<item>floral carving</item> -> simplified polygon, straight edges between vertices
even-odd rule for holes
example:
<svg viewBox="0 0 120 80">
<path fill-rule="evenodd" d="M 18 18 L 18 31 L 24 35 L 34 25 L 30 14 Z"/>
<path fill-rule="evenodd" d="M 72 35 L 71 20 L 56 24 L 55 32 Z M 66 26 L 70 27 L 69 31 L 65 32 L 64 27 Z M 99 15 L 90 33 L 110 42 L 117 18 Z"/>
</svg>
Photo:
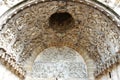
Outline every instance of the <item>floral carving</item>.
<svg viewBox="0 0 120 80">
<path fill-rule="evenodd" d="M 57 12 L 59 8 L 58 1 L 53 1 L 51 2 L 47 1 L 49 2 L 39 3 L 31 6 L 27 8 L 26 8 L 15 15 L 5 24 L 3 29 L 1 30 L 0 37 L 1 37 L 0 42 L 0 47 L 4 47 L 7 51 L 14 55 L 16 55 L 15 57 L 19 56 L 18 62 L 19 61 L 24 65 L 25 60 L 29 58 L 34 54 L 31 53 L 35 52 L 37 54 L 41 52 L 41 51 L 45 49 L 53 46 L 57 47 L 66 46 L 70 47 L 78 51 L 78 52 L 84 49 L 87 53 L 95 62 L 99 62 L 106 61 L 109 59 L 106 59 L 112 56 L 118 52 L 120 48 L 120 42 L 119 31 L 117 25 L 110 19 L 101 12 L 98 10 L 88 5 L 75 2 L 67 2 L 67 4 L 65 12 L 69 13 L 73 18 L 75 23 L 73 28 L 70 29 L 65 32 L 60 33 L 49 27 L 49 19 L 51 15 Z M 97 63 L 96 64 L 97 67 Z"/>
</svg>

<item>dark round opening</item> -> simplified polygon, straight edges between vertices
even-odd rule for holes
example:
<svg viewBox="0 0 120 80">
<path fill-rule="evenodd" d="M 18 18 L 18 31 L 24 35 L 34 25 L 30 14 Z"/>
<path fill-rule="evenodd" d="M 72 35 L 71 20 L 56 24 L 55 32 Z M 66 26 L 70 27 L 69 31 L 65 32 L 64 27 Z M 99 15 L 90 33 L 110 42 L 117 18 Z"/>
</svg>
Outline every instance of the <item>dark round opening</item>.
<svg viewBox="0 0 120 80">
<path fill-rule="evenodd" d="M 58 32 L 64 32 L 69 29 L 73 27 L 74 23 L 74 19 L 72 17 L 69 13 L 65 12 L 66 13 L 56 13 L 52 14 L 50 18 L 49 19 L 49 24 L 52 29 Z"/>
</svg>

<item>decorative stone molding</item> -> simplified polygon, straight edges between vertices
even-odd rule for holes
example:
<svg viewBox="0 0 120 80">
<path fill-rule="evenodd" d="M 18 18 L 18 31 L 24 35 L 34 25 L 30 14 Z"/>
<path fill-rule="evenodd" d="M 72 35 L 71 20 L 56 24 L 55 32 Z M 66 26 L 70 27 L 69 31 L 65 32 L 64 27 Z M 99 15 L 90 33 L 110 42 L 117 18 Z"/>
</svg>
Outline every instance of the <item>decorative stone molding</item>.
<svg viewBox="0 0 120 80">
<path fill-rule="evenodd" d="M 114 65 L 117 63 L 118 65 L 120 62 L 120 53 L 116 53 L 118 54 L 114 55 L 107 60 L 108 61 L 101 62 L 97 62 L 97 68 L 95 72 L 95 76 L 97 77 L 102 74 L 105 73 L 103 72 L 109 69 Z"/>
<path fill-rule="evenodd" d="M 11 7 L 17 4 L 18 3 L 24 1 L 22 0 L 1 0 L 0 2 L 0 6 L 7 5 L 5 6 Z"/>
<path fill-rule="evenodd" d="M 39 0 L 33 0 L 35 1 L 25 2 L 12 9 L 7 13 L 0 18 L 0 38 L 1 36 L 0 42 L 0 46 L 4 47 L 7 52 L 11 52 L 15 56 L 15 60 L 17 60 L 21 63 L 23 68 L 25 64 L 28 60 L 30 58 L 34 55 L 35 56 L 45 49 L 51 47 L 59 47 L 66 46 L 74 49 L 83 55 L 84 55 L 85 52 L 95 62 L 99 62 L 94 65 L 98 66 L 102 66 L 98 64 L 98 63 L 104 61 L 106 62 L 111 60 L 106 59 L 109 57 L 110 58 L 114 55 L 118 55 L 118 53 L 117 53 L 120 49 L 120 36 L 119 32 L 120 24 L 120 19 L 118 15 L 116 15 L 110 11 L 104 6 L 99 4 L 94 1 L 89 1 L 79 0 L 81 1 L 76 0 L 62 1 L 56 1 L 58 0 L 52 1 L 47 0 L 43 1 Z M 63 29 L 55 29 L 51 28 L 49 22 L 51 23 L 50 18 L 54 13 L 67 13 L 71 15 L 73 19 L 72 20 L 74 24 L 73 27 L 64 31 L 58 32 Z M 61 24 L 66 26 L 66 23 L 62 22 L 64 23 L 60 23 L 61 26 Z M 57 28 L 58 27 L 59 27 L 57 22 Z M 56 25 L 51 24 L 53 25 L 51 26 L 56 26 Z M 68 21 L 67 24 L 69 24 Z"/>
<path fill-rule="evenodd" d="M 12 72 L 22 79 L 24 79 L 25 75 L 25 72 L 21 66 L 20 68 L 20 65 L 16 63 L 16 61 L 14 57 L 14 56 L 11 55 L 6 53 L 6 51 L 2 48 L 0 48 L 0 60 L 2 63 L 3 64 Z"/>
</svg>

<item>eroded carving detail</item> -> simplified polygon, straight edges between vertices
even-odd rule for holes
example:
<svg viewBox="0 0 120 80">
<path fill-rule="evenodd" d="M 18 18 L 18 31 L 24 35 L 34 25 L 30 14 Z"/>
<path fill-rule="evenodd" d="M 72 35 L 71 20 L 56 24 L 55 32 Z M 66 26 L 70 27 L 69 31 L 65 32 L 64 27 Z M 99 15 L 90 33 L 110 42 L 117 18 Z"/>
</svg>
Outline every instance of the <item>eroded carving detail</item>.
<svg viewBox="0 0 120 80">
<path fill-rule="evenodd" d="M 40 54 L 36 59 L 33 65 L 32 71 L 31 73 L 33 80 L 35 76 L 36 80 L 38 77 L 38 79 L 45 78 L 45 79 L 48 78 L 55 78 L 67 80 L 68 79 L 87 80 L 88 77 L 86 65 L 83 60 L 81 56 L 76 52 L 73 50 L 66 47 L 61 48 L 57 48 L 54 47 L 50 48 L 49 48 L 45 50 L 41 53 Z"/>
<path fill-rule="evenodd" d="M 7 51 L 14 55 L 16 55 L 16 60 L 18 55 L 20 55 L 20 59 L 17 61 L 21 61 L 22 64 L 25 60 L 26 59 L 30 57 L 34 50 L 38 48 L 38 53 L 42 50 L 49 47 L 54 46 L 58 47 L 59 46 L 66 46 L 80 50 L 82 48 L 81 47 L 87 51 L 89 55 L 94 61 L 99 62 L 107 61 L 109 57 L 113 56 L 117 52 L 119 51 L 120 47 L 120 38 L 118 29 L 116 25 L 107 17 L 102 13 L 96 9 L 87 5 L 82 4 L 73 2 L 68 2 L 66 8 L 68 13 L 72 15 L 75 21 L 75 26 L 71 29 L 66 32 L 60 33 L 56 33 L 53 29 L 49 28 L 49 17 L 57 11 L 59 7 L 57 1 L 54 1 L 50 2 L 46 2 L 39 5 L 39 4 L 30 7 L 20 12 L 11 19 L 9 21 L 4 27 L 0 34 L 0 47 L 4 47 Z M 5 40 L 5 44 L 4 42 Z"/>
</svg>

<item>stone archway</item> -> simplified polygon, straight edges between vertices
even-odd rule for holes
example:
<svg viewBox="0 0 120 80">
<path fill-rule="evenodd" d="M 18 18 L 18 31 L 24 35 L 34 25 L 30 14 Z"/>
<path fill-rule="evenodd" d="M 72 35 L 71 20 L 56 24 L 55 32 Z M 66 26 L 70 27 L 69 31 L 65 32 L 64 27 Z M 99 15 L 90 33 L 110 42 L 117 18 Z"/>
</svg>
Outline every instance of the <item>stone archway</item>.
<svg viewBox="0 0 120 80">
<path fill-rule="evenodd" d="M 74 50 L 70 48 L 66 47 L 57 48 L 55 47 L 50 47 L 52 48 L 48 48 L 41 52 L 37 57 L 34 62 L 32 67 L 32 71 L 29 73 L 28 74 L 26 80 L 69 80 L 67 79 L 72 80 L 88 80 L 88 77 L 87 66 L 84 60 L 80 54 Z"/>
<path fill-rule="evenodd" d="M 14 56 L 17 63 L 21 63 L 19 64 L 26 70 L 24 71 L 28 71 L 30 70 L 25 67 L 27 66 L 25 65 L 30 66 L 28 62 L 32 61 L 30 62 L 32 63 L 36 57 L 43 50 L 53 46 L 55 47 L 59 47 L 66 46 L 71 48 L 77 51 L 86 61 L 84 62 L 88 62 L 87 66 L 91 68 L 91 63 L 86 59 L 92 59 L 95 64 L 95 68 L 93 69 L 87 69 L 91 71 L 89 71 L 89 80 L 94 80 L 94 77 L 97 77 L 110 65 L 106 66 L 108 59 L 106 58 L 112 58 L 112 56 L 116 55 L 120 48 L 119 43 L 120 45 L 119 21 L 117 16 L 103 6 L 93 1 L 64 0 L 44 0 L 46 1 L 31 0 L 31 2 L 25 2 L 12 9 L 7 13 L 0 18 L 0 48 L 5 48 L 6 52 Z M 71 25 L 66 27 L 68 28 L 66 30 L 64 26 L 60 27 L 61 23 L 61 21 L 53 19 L 62 18 L 61 17 L 66 16 L 65 21 L 62 22 L 62 25 L 66 25 L 66 20 L 67 20 L 73 23 L 74 27 L 70 24 Z M 57 25 L 59 25 L 57 28 L 52 26 L 56 26 L 51 23 L 52 21 L 56 21 Z M 107 61 L 104 64 L 103 61 Z M 68 21 L 67 25 L 69 25 Z M 63 31 L 60 30 L 65 30 Z M 87 56 L 88 58 L 85 57 Z"/>
</svg>

